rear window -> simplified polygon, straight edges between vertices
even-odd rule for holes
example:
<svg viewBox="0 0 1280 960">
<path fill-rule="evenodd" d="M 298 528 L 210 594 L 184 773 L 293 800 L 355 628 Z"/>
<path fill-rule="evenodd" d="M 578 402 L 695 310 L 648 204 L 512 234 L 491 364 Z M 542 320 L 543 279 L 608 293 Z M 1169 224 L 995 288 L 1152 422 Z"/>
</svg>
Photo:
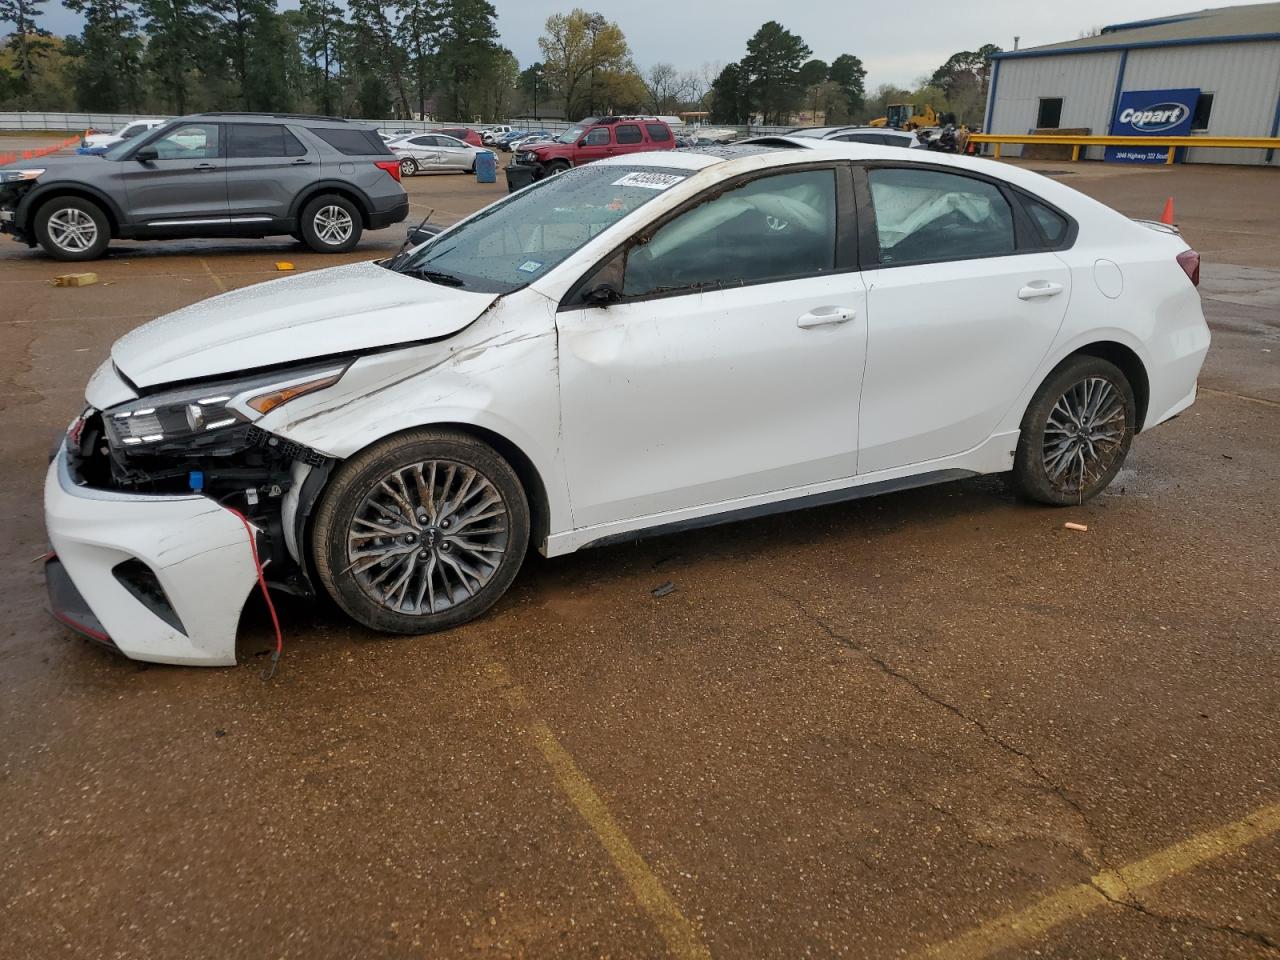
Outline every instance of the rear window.
<svg viewBox="0 0 1280 960">
<path fill-rule="evenodd" d="M 308 128 L 310 132 L 342 154 L 350 156 L 389 155 L 391 152 L 374 130 L 355 128 Z"/>
<path fill-rule="evenodd" d="M 666 142 L 671 140 L 671 132 L 664 124 L 646 124 L 645 127 L 648 133 L 650 140 L 654 142 Z"/>
<path fill-rule="evenodd" d="M 306 155 L 306 149 L 296 137 L 283 125 L 271 124 L 237 124 L 230 124 L 229 157 L 236 158 L 293 157 Z"/>
<path fill-rule="evenodd" d="M 616 127 L 615 132 L 615 139 L 618 144 L 633 144 L 643 142 L 643 136 L 638 125 L 630 124 L 624 124 Z"/>
</svg>

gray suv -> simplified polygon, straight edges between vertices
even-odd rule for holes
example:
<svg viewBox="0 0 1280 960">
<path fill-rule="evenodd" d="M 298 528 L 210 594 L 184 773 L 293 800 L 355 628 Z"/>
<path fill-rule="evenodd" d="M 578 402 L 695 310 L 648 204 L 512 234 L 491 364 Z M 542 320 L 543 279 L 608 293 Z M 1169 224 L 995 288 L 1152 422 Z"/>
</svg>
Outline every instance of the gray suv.
<svg viewBox="0 0 1280 960">
<path fill-rule="evenodd" d="M 319 252 L 345 252 L 356 246 L 364 229 L 380 229 L 406 219 L 409 201 L 399 181 L 399 163 L 373 129 L 334 118 L 297 115 L 207 113 L 176 119 L 142 136 L 117 144 L 99 156 L 48 157 L 0 169 L 0 230 L 61 260 L 91 260 L 103 255 L 111 238 L 139 239 L 292 236 Z"/>
</svg>

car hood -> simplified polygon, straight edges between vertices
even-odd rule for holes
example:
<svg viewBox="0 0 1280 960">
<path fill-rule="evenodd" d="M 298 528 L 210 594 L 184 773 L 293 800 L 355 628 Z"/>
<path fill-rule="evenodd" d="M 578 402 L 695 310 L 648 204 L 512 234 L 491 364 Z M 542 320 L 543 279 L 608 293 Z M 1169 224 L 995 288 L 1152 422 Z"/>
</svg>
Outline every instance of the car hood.
<svg viewBox="0 0 1280 960">
<path fill-rule="evenodd" d="M 47 156 L 17 164 L 14 169 L 35 167 L 44 168 L 47 172 L 40 178 L 41 182 L 48 179 L 77 176 L 82 172 L 91 172 L 100 178 L 108 171 L 101 154 L 73 154 L 75 155 Z"/>
<path fill-rule="evenodd" d="M 139 388 L 221 375 L 320 357 L 436 339 L 457 332 L 479 317 L 497 298 L 497 294 L 470 292 L 395 273 L 370 261 L 301 274 L 232 291 L 166 315 L 137 328 L 116 342 L 110 354 L 117 369 Z"/>
</svg>

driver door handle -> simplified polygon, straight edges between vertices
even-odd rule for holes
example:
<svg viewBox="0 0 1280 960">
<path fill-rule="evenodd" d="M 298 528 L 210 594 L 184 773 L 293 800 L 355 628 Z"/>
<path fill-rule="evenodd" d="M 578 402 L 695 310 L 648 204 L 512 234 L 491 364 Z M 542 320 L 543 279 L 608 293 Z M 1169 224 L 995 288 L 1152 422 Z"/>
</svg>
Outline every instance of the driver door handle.
<svg viewBox="0 0 1280 960">
<path fill-rule="evenodd" d="M 1064 285 L 1060 283 L 1044 281 L 1034 281 L 1020 288 L 1017 295 L 1019 299 L 1026 300 L 1056 296 L 1064 290 Z"/>
<path fill-rule="evenodd" d="M 202 163 L 197 165 L 192 169 L 203 172 L 217 170 L 217 165 L 210 163 Z"/>
<path fill-rule="evenodd" d="M 303 158 L 297 158 L 292 161 L 292 165 L 310 165 L 311 161 L 305 157 Z"/>
<path fill-rule="evenodd" d="M 840 324 L 850 321 L 856 317 L 856 310 L 851 308 L 836 306 L 823 306 L 803 314 L 797 318 L 797 326 L 801 328 L 811 328 L 825 325 Z"/>
</svg>

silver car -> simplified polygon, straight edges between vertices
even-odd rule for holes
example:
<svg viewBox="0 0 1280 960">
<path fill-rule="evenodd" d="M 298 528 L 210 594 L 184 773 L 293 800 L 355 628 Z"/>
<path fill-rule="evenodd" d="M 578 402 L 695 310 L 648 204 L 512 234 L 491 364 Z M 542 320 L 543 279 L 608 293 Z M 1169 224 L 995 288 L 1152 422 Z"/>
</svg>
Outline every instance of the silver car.
<svg viewBox="0 0 1280 960">
<path fill-rule="evenodd" d="M 406 136 L 387 145 L 399 160 L 401 177 L 410 176 L 420 171 L 439 171 L 474 172 L 476 156 L 483 151 L 449 135 L 428 133 Z"/>
</svg>

